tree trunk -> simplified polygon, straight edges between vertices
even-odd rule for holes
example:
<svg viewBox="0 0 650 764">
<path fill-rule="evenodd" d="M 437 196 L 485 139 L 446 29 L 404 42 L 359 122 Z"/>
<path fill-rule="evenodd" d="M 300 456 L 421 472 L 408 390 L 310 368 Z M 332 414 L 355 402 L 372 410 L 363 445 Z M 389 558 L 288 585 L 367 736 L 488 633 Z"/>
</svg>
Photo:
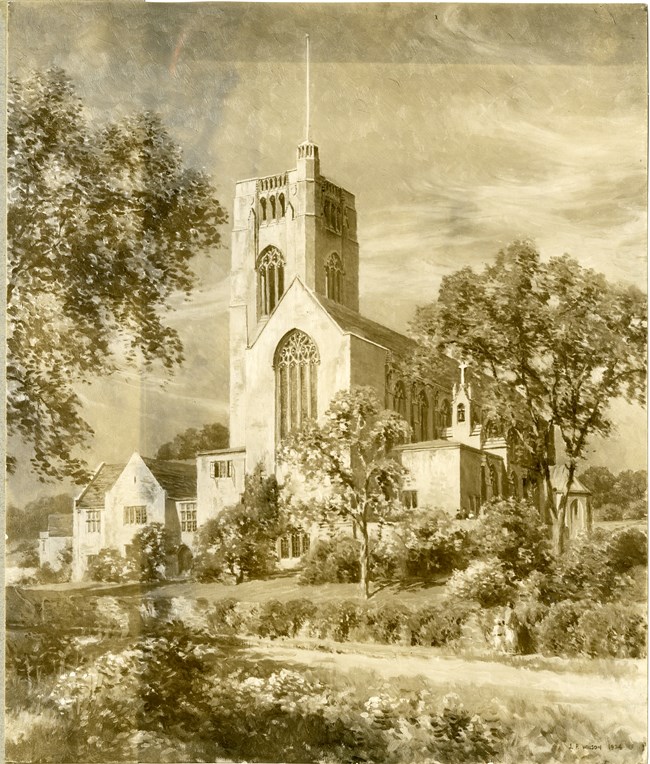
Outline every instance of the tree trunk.
<svg viewBox="0 0 650 764">
<path fill-rule="evenodd" d="M 362 594 L 365 599 L 368 599 L 370 595 L 369 586 L 369 544 L 367 523 L 364 522 L 360 527 L 361 544 L 360 555 L 360 585 Z"/>
<path fill-rule="evenodd" d="M 558 557 L 564 553 L 566 545 L 565 523 L 566 507 L 566 502 L 564 496 L 553 518 L 552 529 L 552 549 L 555 556 Z"/>
</svg>

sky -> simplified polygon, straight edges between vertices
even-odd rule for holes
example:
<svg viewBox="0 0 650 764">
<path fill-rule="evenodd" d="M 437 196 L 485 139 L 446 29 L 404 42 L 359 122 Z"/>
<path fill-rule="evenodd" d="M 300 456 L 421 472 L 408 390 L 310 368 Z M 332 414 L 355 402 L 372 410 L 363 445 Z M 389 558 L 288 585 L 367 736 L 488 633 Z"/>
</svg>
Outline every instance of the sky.
<svg viewBox="0 0 650 764">
<path fill-rule="evenodd" d="M 417 306 L 435 300 L 442 276 L 466 265 L 479 268 L 514 238 L 533 238 L 544 259 L 567 253 L 616 280 L 647 286 L 646 173 L 647 112 L 646 9 L 641 5 L 345 4 L 70 2 L 16 0 L 9 5 L 9 74 L 19 78 L 34 70 L 60 65 L 71 76 L 92 120 L 102 124 L 144 109 L 158 112 L 183 151 L 186 164 L 209 171 L 225 207 L 231 211 L 236 180 L 293 169 L 297 144 L 304 138 L 305 102 L 304 34 L 310 34 L 312 139 L 319 145 L 322 173 L 357 196 L 362 313 L 404 332 Z M 223 227 L 223 247 L 196 257 L 197 288 L 190 299 L 174 298 L 168 318 L 184 340 L 187 361 L 173 377 L 129 368 L 80 388 L 86 416 L 96 433 L 86 457 L 90 465 L 126 460 L 135 449 L 147 456 L 186 427 L 227 420 L 228 364 L 229 228 Z M 589 460 L 615 470 L 646 466 L 646 414 L 619 401 L 613 406 L 618 430 L 607 442 L 594 441 Z M 19 444 L 19 471 L 9 482 L 9 499 L 21 504 L 42 492 L 56 492 L 67 486 L 38 486 Z"/>
</svg>

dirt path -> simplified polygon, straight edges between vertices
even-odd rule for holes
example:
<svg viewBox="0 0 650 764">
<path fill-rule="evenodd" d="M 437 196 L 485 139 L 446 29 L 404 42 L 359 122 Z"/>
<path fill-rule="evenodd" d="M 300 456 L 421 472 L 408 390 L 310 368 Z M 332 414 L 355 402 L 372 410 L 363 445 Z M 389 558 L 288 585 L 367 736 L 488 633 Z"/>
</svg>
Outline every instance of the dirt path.
<svg viewBox="0 0 650 764">
<path fill-rule="evenodd" d="M 504 691 L 537 703 L 561 703 L 578 707 L 592 718 L 601 718 L 609 723 L 619 723 L 645 737 L 647 722 L 647 667 L 643 661 L 636 662 L 638 674 L 620 678 L 606 677 L 594 674 L 565 673 L 516 667 L 497 663 L 466 660 L 462 658 L 414 655 L 406 651 L 388 651 L 383 655 L 370 655 L 359 652 L 334 653 L 293 647 L 279 644 L 265 644 L 254 649 L 266 652 L 268 656 L 291 663 L 350 673 L 361 670 L 372 671 L 382 678 L 409 677 L 421 677 L 431 683 L 461 687 L 493 687 L 499 694 Z"/>
</svg>

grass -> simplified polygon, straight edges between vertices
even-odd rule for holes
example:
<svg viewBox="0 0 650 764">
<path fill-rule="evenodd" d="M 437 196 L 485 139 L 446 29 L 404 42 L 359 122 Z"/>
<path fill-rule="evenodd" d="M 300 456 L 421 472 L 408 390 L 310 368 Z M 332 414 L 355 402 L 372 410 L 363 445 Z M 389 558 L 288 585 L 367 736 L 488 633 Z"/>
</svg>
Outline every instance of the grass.
<svg viewBox="0 0 650 764">
<path fill-rule="evenodd" d="M 307 599 L 317 603 L 341 599 L 364 601 L 358 584 L 328 584 L 313 586 L 299 586 L 298 576 L 285 574 L 265 580 L 251 581 L 236 585 L 217 583 L 178 582 L 158 587 L 150 593 L 154 596 L 169 597 L 184 597 L 190 599 L 204 599 L 211 602 L 230 597 L 243 601 L 262 603 L 274 599 L 283 602 L 296 599 Z M 398 601 L 404 605 L 419 606 L 440 602 L 445 588 L 443 584 L 427 585 L 418 583 L 405 586 L 392 585 L 377 589 L 371 596 L 371 602 Z"/>
</svg>

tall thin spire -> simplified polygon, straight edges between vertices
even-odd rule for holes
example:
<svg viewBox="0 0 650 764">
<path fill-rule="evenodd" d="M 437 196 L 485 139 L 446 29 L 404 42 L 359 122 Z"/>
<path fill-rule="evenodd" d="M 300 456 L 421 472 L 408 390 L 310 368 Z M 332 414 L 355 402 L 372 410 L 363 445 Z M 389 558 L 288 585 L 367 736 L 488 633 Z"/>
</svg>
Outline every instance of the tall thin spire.
<svg viewBox="0 0 650 764">
<path fill-rule="evenodd" d="M 306 34 L 306 112 L 306 134 L 305 141 L 310 143 L 310 39 L 308 34 Z"/>
</svg>

